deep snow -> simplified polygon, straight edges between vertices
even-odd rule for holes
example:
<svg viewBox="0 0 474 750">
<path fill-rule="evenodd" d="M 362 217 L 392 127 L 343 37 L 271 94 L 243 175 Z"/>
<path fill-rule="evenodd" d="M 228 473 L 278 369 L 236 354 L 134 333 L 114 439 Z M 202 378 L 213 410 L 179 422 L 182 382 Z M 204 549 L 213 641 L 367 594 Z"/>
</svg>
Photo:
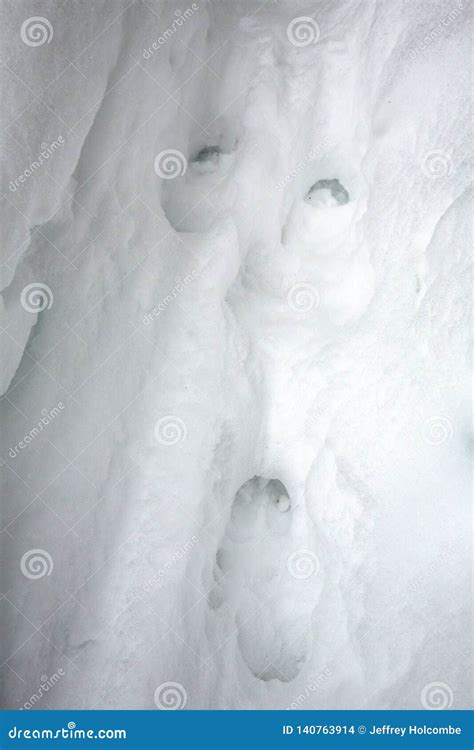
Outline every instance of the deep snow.
<svg viewBox="0 0 474 750">
<path fill-rule="evenodd" d="M 469 162 L 470 6 L 432 0 L 208 1 L 187 5 L 154 0 L 74 2 L 3 2 L 4 149 L 2 199 L 4 238 L 3 293 L 2 508 L 2 704 L 12 708 L 162 708 L 167 698 L 186 708 L 420 708 L 469 706 L 470 555 L 469 490 L 472 435 L 469 417 L 470 166 Z M 49 20 L 44 43 L 29 44 L 21 25 L 33 15 Z M 45 285 L 34 299 L 27 285 Z"/>
</svg>

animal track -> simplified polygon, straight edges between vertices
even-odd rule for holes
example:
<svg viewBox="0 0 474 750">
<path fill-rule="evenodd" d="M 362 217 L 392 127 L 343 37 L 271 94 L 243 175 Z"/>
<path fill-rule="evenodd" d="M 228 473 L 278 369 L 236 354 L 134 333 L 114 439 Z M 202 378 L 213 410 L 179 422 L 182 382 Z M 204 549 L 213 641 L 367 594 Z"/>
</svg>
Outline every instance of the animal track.
<svg viewBox="0 0 474 750">
<path fill-rule="evenodd" d="M 234 150 L 215 144 L 196 148 L 193 156 L 188 159 L 188 169 L 176 179 L 166 181 L 162 188 L 162 205 L 165 215 L 172 226 L 179 231 L 208 231 L 219 215 L 223 214 L 232 203 L 229 191 L 231 169 L 235 158 Z"/>
<path fill-rule="evenodd" d="M 222 149 L 218 146 L 208 146 L 201 149 L 192 160 L 193 163 L 211 162 L 216 163 L 219 157 L 222 153 Z"/>
<path fill-rule="evenodd" d="M 289 494 L 282 481 L 255 476 L 244 484 L 237 492 L 222 542 L 216 554 L 215 578 L 218 583 L 212 594 L 210 604 L 216 611 L 226 602 L 226 612 L 230 609 L 238 627 L 238 642 L 242 657 L 253 674 L 263 681 L 275 679 L 284 682 L 292 680 L 300 671 L 310 646 L 309 620 L 320 590 L 320 584 L 316 579 L 296 580 L 288 569 L 288 559 L 298 545 L 292 538 L 293 510 Z"/>
<path fill-rule="evenodd" d="M 348 203 L 350 199 L 349 193 L 341 184 L 338 179 L 323 179 L 316 182 L 310 189 L 305 197 L 305 201 L 319 205 L 344 205 Z"/>
</svg>

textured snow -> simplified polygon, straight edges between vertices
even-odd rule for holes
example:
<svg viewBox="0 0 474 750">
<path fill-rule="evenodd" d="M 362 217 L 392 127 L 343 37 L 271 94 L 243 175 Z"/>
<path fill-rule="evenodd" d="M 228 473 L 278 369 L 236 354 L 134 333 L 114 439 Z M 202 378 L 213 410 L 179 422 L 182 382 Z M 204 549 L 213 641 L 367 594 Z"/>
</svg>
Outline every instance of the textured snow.
<svg viewBox="0 0 474 750">
<path fill-rule="evenodd" d="M 469 498 L 472 435 L 469 412 L 470 185 L 469 140 L 469 4 L 425 0 L 246 2 L 205 0 L 160 44 L 152 46 L 189 6 L 156 0 L 72 2 L 3 2 L 4 147 L 3 151 L 2 380 L 2 705 L 31 707 L 31 698 L 54 673 L 61 678 L 34 703 L 35 708 L 157 708 L 157 688 L 171 681 L 186 693 L 186 708 L 422 708 L 427 686 L 438 682 L 454 709 L 469 706 L 470 559 Z M 30 16 L 46 17 L 55 29 L 49 43 L 25 45 L 19 30 Z M 31 313 L 20 303 L 27 284 L 46 284 L 52 295 L 50 308 Z M 316 20 L 319 37 L 300 46 L 291 42 L 288 25 L 300 15 Z M 159 153 L 171 149 L 185 156 L 187 168 L 173 180 L 159 175 Z M 65 142 L 13 191 L 11 184 L 60 135 Z M 48 574 L 29 578 L 22 562 L 29 550 L 40 550 Z M 60 411 L 21 448 L 20 443 L 55 406 Z"/>
</svg>

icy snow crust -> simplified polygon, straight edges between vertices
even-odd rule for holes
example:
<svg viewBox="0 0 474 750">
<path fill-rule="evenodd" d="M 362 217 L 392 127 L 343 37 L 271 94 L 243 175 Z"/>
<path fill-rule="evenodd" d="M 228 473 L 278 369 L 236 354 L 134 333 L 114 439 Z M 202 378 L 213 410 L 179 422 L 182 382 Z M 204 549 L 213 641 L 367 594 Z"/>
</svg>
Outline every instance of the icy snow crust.
<svg viewBox="0 0 474 750">
<path fill-rule="evenodd" d="M 186 708 L 419 708 L 423 686 L 436 681 L 449 685 L 455 709 L 469 706 L 469 481 L 470 441 L 468 371 L 469 227 L 469 5 L 423 50 L 417 45 L 451 10 L 439 1 L 201 2 L 198 9 L 154 54 L 142 55 L 174 20 L 178 4 L 157 2 L 58 3 L 4 2 L 4 67 L 6 120 L 4 186 L 5 231 L 2 440 L 4 487 L 2 704 L 14 709 L 27 703 L 47 676 L 64 672 L 35 708 L 156 708 L 154 693 L 163 682 L 181 683 L 187 695 Z M 55 28 L 51 42 L 34 48 L 23 44 L 18 30 L 29 15 L 46 16 Z M 289 22 L 300 15 L 316 18 L 321 35 L 315 44 L 295 47 L 286 35 Z M 188 161 L 184 175 L 168 181 L 157 176 L 153 160 L 163 149 L 178 149 Z M 32 315 L 19 302 L 25 285 L 40 281 L 55 294 L 51 308 Z M 34 580 L 22 574 L 20 560 L 31 549 L 46 550 L 55 564 L 50 574 Z M 15 192 L 8 185 L 60 134 L 66 143 Z M 9 452 L 60 401 L 65 407 L 24 450 Z M 342 202 L 326 184 L 310 191 L 321 180 L 338 181 L 350 199 Z M 442 168 L 427 169 L 426 157 L 440 150 Z"/>
</svg>

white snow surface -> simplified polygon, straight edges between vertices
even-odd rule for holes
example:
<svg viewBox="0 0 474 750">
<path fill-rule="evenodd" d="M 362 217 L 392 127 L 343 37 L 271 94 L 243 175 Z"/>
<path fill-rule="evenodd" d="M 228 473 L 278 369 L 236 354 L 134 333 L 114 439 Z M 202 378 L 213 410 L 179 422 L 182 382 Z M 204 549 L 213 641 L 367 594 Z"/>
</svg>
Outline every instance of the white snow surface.
<svg viewBox="0 0 474 750">
<path fill-rule="evenodd" d="M 155 0 L 23 1 L 3 3 L 4 148 L 3 152 L 2 385 L 2 706 L 22 708 L 45 680 L 59 671 L 60 679 L 42 693 L 34 708 L 156 709 L 155 690 L 166 682 L 180 683 L 188 709 L 339 708 L 423 708 L 420 696 L 429 684 L 442 682 L 454 709 L 470 704 L 469 662 L 471 541 L 469 497 L 472 444 L 469 379 L 470 219 L 469 105 L 470 5 L 436 0 L 343 0 L 252 2 L 205 0 L 154 50 L 152 45 L 190 5 Z M 55 33 L 48 43 L 25 45 L 19 29 L 31 15 L 49 19 Z M 54 298 L 49 308 L 33 314 L 21 304 L 22 289 L 36 283 L 46 284 Z M 188 160 L 185 173 L 171 180 L 157 175 L 155 157 L 172 148 Z M 300 15 L 316 20 L 319 38 L 299 46 L 289 40 L 288 25 Z M 60 135 L 65 142 L 13 191 L 14 180 Z M 47 575 L 28 577 L 21 562 L 29 550 L 40 550 Z M 337 180 L 350 196 L 342 205 L 326 187 L 306 197 L 317 180 Z M 457 7 L 458 11 L 423 48 L 419 43 Z M 60 412 L 31 437 L 31 431 L 60 403 Z"/>
</svg>

